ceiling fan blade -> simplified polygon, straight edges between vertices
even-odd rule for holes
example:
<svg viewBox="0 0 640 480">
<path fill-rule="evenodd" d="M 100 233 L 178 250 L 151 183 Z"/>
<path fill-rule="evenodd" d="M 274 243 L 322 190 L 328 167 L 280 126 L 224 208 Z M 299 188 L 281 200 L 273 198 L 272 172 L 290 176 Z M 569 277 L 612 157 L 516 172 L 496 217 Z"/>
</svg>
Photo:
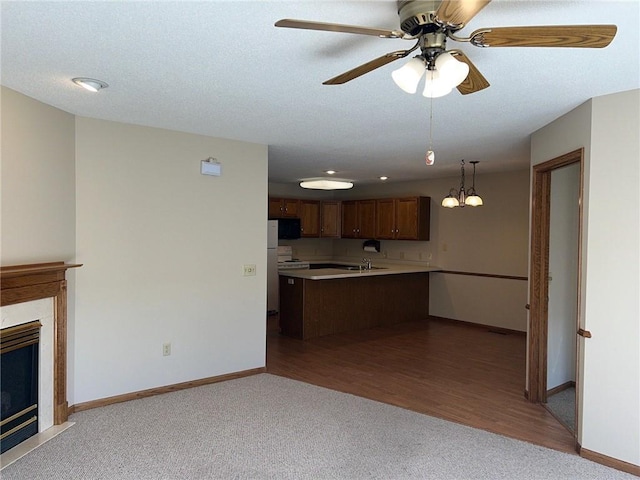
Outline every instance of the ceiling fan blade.
<svg viewBox="0 0 640 480">
<path fill-rule="evenodd" d="M 453 55 L 456 59 L 465 63 L 469 66 L 469 72 L 466 78 L 457 88 L 461 94 L 465 95 L 482 90 L 490 86 L 489 82 L 485 78 L 467 56 L 461 50 L 453 50 L 448 52 Z"/>
<path fill-rule="evenodd" d="M 407 56 L 410 52 L 410 50 L 402 50 L 388 53 L 382 56 L 370 61 L 330 79 L 324 82 L 323 85 L 328 85 L 343 84 L 347 82 L 372 71 L 396 60 Z"/>
<path fill-rule="evenodd" d="M 370 35 L 385 38 L 402 38 L 406 35 L 402 32 L 401 32 L 365 27 L 356 26 L 331 23 L 326 23 L 300 20 L 286 19 L 281 19 L 275 23 L 275 27 L 281 27 L 314 30 Z"/>
<path fill-rule="evenodd" d="M 372 71 L 396 60 L 407 56 L 412 50 L 404 50 L 400 51 L 396 51 L 388 53 L 382 56 L 361 65 L 353 69 L 339 75 L 324 82 L 323 85 L 330 85 L 343 84 L 347 82 Z"/>
<path fill-rule="evenodd" d="M 574 25 L 570 26 L 537 26 L 515 27 L 501 27 L 476 30 L 470 36 L 472 44 L 483 47 L 566 47 L 603 48 L 610 44 L 617 32 L 617 27 L 613 25 Z"/>
<path fill-rule="evenodd" d="M 436 19 L 443 24 L 459 29 L 463 27 L 488 4 L 492 0 L 443 0 L 435 14 Z"/>
</svg>

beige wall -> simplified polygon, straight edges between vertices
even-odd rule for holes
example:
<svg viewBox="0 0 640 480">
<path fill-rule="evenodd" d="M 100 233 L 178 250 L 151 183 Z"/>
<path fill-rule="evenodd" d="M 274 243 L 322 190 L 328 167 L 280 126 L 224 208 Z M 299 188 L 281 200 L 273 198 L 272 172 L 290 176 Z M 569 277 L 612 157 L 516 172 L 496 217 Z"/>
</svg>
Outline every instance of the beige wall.
<svg viewBox="0 0 640 480">
<path fill-rule="evenodd" d="M 75 252 L 75 182 L 74 117 L 68 113 L 41 103 L 5 87 L 0 87 L 2 120 L 1 133 L 1 242 L 0 263 L 4 265 L 73 260 Z"/>
<path fill-rule="evenodd" d="M 299 257 L 306 259 L 318 259 L 330 256 L 337 259 L 358 262 L 365 256 L 376 262 L 414 263 L 436 265 L 448 270 L 526 277 L 527 273 L 529 171 L 519 171 L 477 175 L 475 187 L 486 203 L 483 207 L 447 209 L 440 206 L 440 202 L 450 188 L 459 186 L 459 177 L 387 184 L 357 185 L 350 191 L 336 193 L 334 197 L 342 199 L 356 199 L 419 195 L 431 196 L 431 241 L 381 241 L 381 253 L 365 254 L 362 250 L 362 240 L 324 240 L 302 239 L 288 242 Z M 527 282 L 522 280 L 499 279 L 434 273 L 431 277 L 430 302 L 430 314 L 443 317 L 522 331 L 526 330 Z M 271 185 L 269 189 L 296 198 L 299 188 L 276 188 Z"/>
<path fill-rule="evenodd" d="M 579 340 L 580 377 L 579 392 L 579 442 L 582 448 L 640 466 L 640 337 L 638 293 L 640 289 L 640 207 L 639 203 L 640 145 L 640 90 L 635 90 L 592 99 L 532 135 L 532 166 L 581 147 L 585 148 L 583 252 L 581 268 L 583 292 L 581 306 L 580 326 L 591 331 L 593 338 Z"/>
<path fill-rule="evenodd" d="M 75 403 L 134 391 L 265 366 L 267 146 L 77 117 L 77 259 L 86 265 L 77 273 L 76 375 Z M 222 177 L 200 175 L 200 159 L 215 156 L 222 164 Z M 257 276 L 243 276 L 243 264 L 256 264 Z M 162 344 L 171 342 L 172 356 L 162 356 Z"/>
<path fill-rule="evenodd" d="M 68 398 L 70 405 L 119 394 L 265 366 L 267 146 L 82 118 L 78 118 L 3 87 L 2 92 L 2 265 L 64 260 L 85 264 L 82 268 L 69 271 Z M 201 176 L 200 159 L 215 156 L 222 162 L 222 177 Z M 243 264 L 256 264 L 257 276 L 242 276 Z M 172 356 L 162 357 L 162 343 L 172 342 Z"/>
</svg>

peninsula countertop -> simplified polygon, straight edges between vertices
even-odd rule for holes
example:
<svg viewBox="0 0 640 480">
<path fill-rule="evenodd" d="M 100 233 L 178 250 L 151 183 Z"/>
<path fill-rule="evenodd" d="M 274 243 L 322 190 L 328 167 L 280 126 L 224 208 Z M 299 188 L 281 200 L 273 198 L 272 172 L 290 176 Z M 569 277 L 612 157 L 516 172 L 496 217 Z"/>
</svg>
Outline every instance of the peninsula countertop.
<svg viewBox="0 0 640 480">
<path fill-rule="evenodd" d="M 372 269 L 347 270 L 339 268 L 322 268 L 300 269 L 292 269 L 282 270 L 277 273 L 281 276 L 313 280 L 324 280 L 354 278 L 372 276 L 405 274 L 431 272 L 443 270 L 440 267 L 402 264 L 380 263 L 373 265 Z M 358 267 L 361 265 L 345 262 L 337 261 L 325 262 L 319 262 L 320 263 L 331 263 L 343 265 L 346 267 Z"/>
</svg>

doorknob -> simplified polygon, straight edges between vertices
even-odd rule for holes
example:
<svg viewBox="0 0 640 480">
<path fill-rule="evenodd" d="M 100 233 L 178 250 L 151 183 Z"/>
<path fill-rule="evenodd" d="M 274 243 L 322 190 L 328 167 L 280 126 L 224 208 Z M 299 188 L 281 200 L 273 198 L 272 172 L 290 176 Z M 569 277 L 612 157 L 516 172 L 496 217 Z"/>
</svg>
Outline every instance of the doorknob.
<svg viewBox="0 0 640 480">
<path fill-rule="evenodd" d="M 581 328 L 579 328 L 577 334 L 585 338 L 592 338 L 592 336 L 591 332 L 588 331 Z"/>
<path fill-rule="evenodd" d="M 525 307 L 525 309 L 530 310 L 530 304 L 526 304 Z"/>
</svg>

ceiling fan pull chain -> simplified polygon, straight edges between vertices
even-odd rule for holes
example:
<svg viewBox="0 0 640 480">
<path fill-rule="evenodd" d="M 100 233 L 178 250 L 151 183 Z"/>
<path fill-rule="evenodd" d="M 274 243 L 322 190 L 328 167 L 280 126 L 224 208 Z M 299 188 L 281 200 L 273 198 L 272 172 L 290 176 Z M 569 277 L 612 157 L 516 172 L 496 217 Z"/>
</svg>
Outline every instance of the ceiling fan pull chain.
<svg viewBox="0 0 640 480">
<path fill-rule="evenodd" d="M 429 131 L 429 145 L 428 150 L 425 157 L 425 163 L 429 166 L 434 164 L 435 160 L 435 153 L 433 150 L 432 134 L 433 124 L 433 97 L 430 97 L 430 108 Z"/>
</svg>

